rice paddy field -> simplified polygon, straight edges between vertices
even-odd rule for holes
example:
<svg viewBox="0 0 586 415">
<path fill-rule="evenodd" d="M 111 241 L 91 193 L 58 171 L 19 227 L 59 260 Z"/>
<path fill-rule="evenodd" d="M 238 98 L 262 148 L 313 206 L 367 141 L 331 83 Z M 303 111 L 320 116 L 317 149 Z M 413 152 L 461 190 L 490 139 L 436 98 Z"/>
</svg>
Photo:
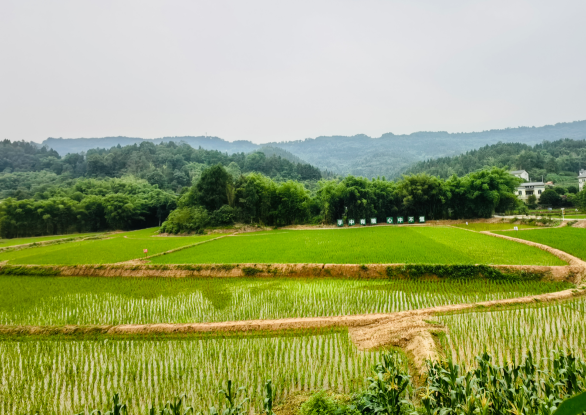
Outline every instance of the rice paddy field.
<svg viewBox="0 0 586 415">
<path fill-rule="evenodd" d="M 557 291 L 569 288 L 571 284 L 533 281 L 517 282 L 479 280 L 450 280 L 428 281 L 411 279 L 397 280 L 266 278 L 241 278 L 228 280 L 209 278 L 180 278 L 42 277 L 0 276 L 0 325 L 39 325 L 56 326 L 70 324 L 80 325 L 174 323 L 189 323 L 345 315 L 369 313 L 385 313 L 444 305 L 502 299 Z"/>
<path fill-rule="evenodd" d="M 539 249 L 510 241 L 450 227 L 384 227 L 300 231 L 294 230 L 281 230 L 235 235 L 152 259 L 153 264 L 230 263 L 329 263 L 348 264 L 391 263 L 460 264 L 554 265 L 566 265 L 563 261 L 552 255 Z"/>
<path fill-rule="evenodd" d="M 184 393 L 197 412 L 219 403 L 218 391 L 230 378 L 236 387 L 243 386 L 250 401 L 246 410 L 253 414 L 262 412 L 263 384 L 270 379 L 276 387 L 278 403 L 295 392 L 327 390 L 348 394 L 362 389 L 374 363 L 378 362 L 384 350 L 358 351 L 345 329 L 326 330 L 194 335 L 7 335 L 0 335 L 0 414 L 76 414 L 107 406 L 113 393 L 119 393 L 132 414 L 148 414 L 148 409 Z M 220 322 L 228 321 L 382 313 L 541 294 L 572 288 L 570 283 L 539 281 L 506 281 L 441 279 L 275 278 L 176 278 L 72 277 L 0 275 L 0 327 Z M 269 263 L 355 263 L 566 265 L 563 261 L 544 251 L 515 242 L 484 235 L 477 231 L 511 229 L 510 224 L 476 224 L 472 227 L 383 227 L 305 231 L 281 230 L 227 236 L 215 235 L 180 237 L 158 237 L 156 228 L 113 234 L 104 239 L 66 243 L 0 253 L 0 260 L 13 264 L 108 264 L 144 257 L 143 248 L 151 255 L 179 248 L 188 248 L 149 259 L 154 264 Z M 470 366 L 475 356 L 487 350 L 501 363 L 520 358 L 529 350 L 538 358 L 548 356 L 554 348 L 586 356 L 585 327 L 586 298 L 563 302 L 439 316 L 433 318 L 448 329 L 437 338 L 446 355 Z M 585 229 L 564 228 L 556 229 L 524 230 L 517 235 L 546 238 L 541 242 L 577 255 Z"/>
<path fill-rule="evenodd" d="M 497 311 L 468 313 L 442 316 L 435 319 L 447 327 L 447 334 L 439 336 L 440 342 L 447 356 L 451 356 L 456 361 L 472 366 L 475 357 L 486 350 L 501 364 L 511 361 L 521 361 L 522 356 L 530 351 L 537 360 L 546 357 L 550 357 L 553 350 L 565 351 L 584 358 L 586 354 L 586 299 L 582 298 L 571 301 Z"/>
<path fill-rule="evenodd" d="M 352 345 L 346 330 L 313 335 L 302 335 L 255 337 L 222 337 L 150 340 L 135 339 L 53 340 L 37 340 L 30 338 L 0 342 L 0 380 L 0 414 L 30 413 L 55 414 L 73 414 L 107 405 L 114 390 L 118 392 L 134 413 L 146 414 L 151 404 L 158 404 L 186 392 L 189 403 L 202 410 L 218 403 L 218 390 L 226 385 L 226 379 L 231 379 L 237 387 L 244 386 L 251 401 L 250 408 L 259 414 L 262 409 L 262 385 L 271 378 L 277 390 L 277 400 L 296 391 L 328 389 L 340 392 L 352 392 L 362 387 L 372 365 L 379 360 L 379 352 L 360 352 Z"/>
<path fill-rule="evenodd" d="M 219 234 L 182 237 L 157 237 L 158 227 L 144 230 L 114 234 L 105 239 L 71 242 L 56 245 L 44 246 L 6 252 L 0 252 L 0 261 L 6 261 L 10 264 L 68 265 L 81 264 L 103 264 L 121 262 L 144 257 L 143 249 L 148 249 L 148 256 L 219 237 Z"/>
<path fill-rule="evenodd" d="M 548 229 L 532 230 L 515 233 L 514 237 L 547 245 L 556 248 L 580 258 L 586 261 L 586 229 L 570 227 L 565 227 Z M 510 232 L 501 234 L 511 236 Z"/>
</svg>

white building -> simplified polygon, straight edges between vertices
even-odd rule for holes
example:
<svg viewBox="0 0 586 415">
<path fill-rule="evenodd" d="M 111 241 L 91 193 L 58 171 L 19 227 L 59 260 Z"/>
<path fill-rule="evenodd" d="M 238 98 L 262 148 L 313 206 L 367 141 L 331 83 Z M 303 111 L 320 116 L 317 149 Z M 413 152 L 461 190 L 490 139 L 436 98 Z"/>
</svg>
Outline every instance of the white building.
<svg viewBox="0 0 586 415">
<path fill-rule="evenodd" d="M 527 171 L 523 170 L 519 170 L 517 171 L 510 171 L 510 174 L 520 178 L 526 181 L 529 181 L 529 175 Z"/>
<path fill-rule="evenodd" d="M 545 182 L 529 182 L 525 183 L 521 183 L 517 189 L 518 194 L 518 198 L 526 202 L 529 196 L 534 195 L 539 200 L 541 195 L 546 188 Z"/>
<path fill-rule="evenodd" d="M 586 182 L 586 170 L 582 169 L 581 169 L 579 173 L 578 179 L 579 185 L 579 191 L 581 191 L 584 189 Z"/>
</svg>

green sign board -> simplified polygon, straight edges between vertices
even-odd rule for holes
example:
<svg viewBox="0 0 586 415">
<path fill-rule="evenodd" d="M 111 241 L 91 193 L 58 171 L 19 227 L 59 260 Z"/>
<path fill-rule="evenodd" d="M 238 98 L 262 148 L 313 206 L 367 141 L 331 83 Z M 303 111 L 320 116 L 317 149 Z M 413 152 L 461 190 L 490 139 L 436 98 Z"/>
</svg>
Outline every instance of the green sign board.
<svg viewBox="0 0 586 415">
<path fill-rule="evenodd" d="M 425 216 L 420 216 L 419 219 L 419 223 L 425 223 Z"/>
<path fill-rule="evenodd" d="M 371 223 L 372 225 L 376 225 L 377 223 L 377 218 L 371 218 L 370 224 Z"/>
<path fill-rule="evenodd" d="M 388 224 L 393 224 L 393 217 L 387 217 L 386 222 Z"/>
<path fill-rule="evenodd" d="M 338 219 L 337 221 L 337 225 L 338 227 L 342 227 L 343 225 L 344 224 L 342 219 Z"/>
<path fill-rule="evenodd" d="M 404 222 L 404 221 L 403 217 L 397 217 L 397 223 L 399 224 L 403 224 Z"/>
<path fill-rule="evenodd" d="M 349 226 L 351 226 L 355 225 L 355 220 L 353 219 L 349 219 L 348 222 Z"/>
<path fill-rule="evenodd" d="M 364 226 L 366 225 L 366 219 L 360 219 L 360 224 Z"/>
<path fill-rule="evenodd" d="M 408 223 L 415 223 L 415 218 L 410 216 L 408 218 Z"/>
</svg>

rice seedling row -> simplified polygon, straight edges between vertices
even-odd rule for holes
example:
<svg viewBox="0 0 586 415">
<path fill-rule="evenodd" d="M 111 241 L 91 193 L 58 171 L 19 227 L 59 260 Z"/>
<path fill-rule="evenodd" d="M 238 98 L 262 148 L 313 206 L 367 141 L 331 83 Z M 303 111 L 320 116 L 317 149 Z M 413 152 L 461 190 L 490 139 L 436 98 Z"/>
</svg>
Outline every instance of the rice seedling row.
<svg viewBox="0 0 586 415">
<path fill-rule="evenodd" d="M 254 338 L 214 338 L 190 340 L 81 340 L 70 341 L 28 340 L 0 342 L 0 414 L 27 413 L 59 414 L 74 413 L 99 407 L 105 407 L 114 391 L 118 391 L 137 413 L 145 413 L 153 403 L 158 406 L 170 397 L 186 393 L 189 401 L 197 408 L 205 408 L 218 403 L 218 390 L 227 379 L 232 379 L 236 386 L 244 386 L 251 401 L 251 408 L 258 413 L 262 407 L 262 385 L 270 378 L 277 389 L 277 399 L 281 400 L 295 391 L 328 389 L 348 393 L 363 387 L 364 379 L 370 368 L 379 358 L 379 352 L 360 352 L 352 344 L 346 331 L 310 336 Z"/>
<path fill-rule="evenodd" d="M 447 333 L 439 336 L 441 346 L 447 355 L 456 361 L 472 365 L 475 356 L 486 351 L 493 356 L 500 365 L 512 360 L 518 362 L 530 351 L 536 359 L 549 358 L 554 350 L 570 352 L 583 358 L 586 354 L 586 299 L 582 298 L 567 302 L 499 311 L 440 316 L 436 319 L 447 327 Z"/>
<path fill-rule="evenodd" d="M 450 280 L 435 281 L 411 279 L 388 280 L 265 278 L 242 278 L 225 280 L 209 278 L 184 278 L 180 279 L 156 278 L 41 277 L 1 276 L 0 283 L 0 325 L 61 325 L 185 323 L 346 315 L 369 313 L 385 313 L 443 305 L 495 300 L 556 291 L 569 288 L 570 284 L 562 283 L 530 281 Z"/>
</svg>

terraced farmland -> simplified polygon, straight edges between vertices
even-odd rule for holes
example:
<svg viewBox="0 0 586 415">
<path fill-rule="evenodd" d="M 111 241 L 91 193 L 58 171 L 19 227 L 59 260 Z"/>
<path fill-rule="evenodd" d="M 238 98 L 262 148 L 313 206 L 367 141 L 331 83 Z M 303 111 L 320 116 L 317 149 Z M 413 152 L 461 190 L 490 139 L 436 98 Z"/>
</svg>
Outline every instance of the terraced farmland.
<svg viewBox="0 0 586 415">
<path fill-rule="evenodd" d="M 341 264 L 396 263 L 455 264 L 566 265 L 563 261 L 552 255 L 536 248 L 509 241 L 450 227 L 374 227 L 337 230 L 312 230 L 304 231 L 282 230 L 244 234 L 224 238 L 210 243 L 154 258 L 151 262 L 156 264 L 223 263 L 337 263 Z"/>
<path fill-rule="evenodd" d="M 13 413 L 72 414 L 106 407 L 114 391 L 119 393 L 134 413 L 148 413 L 148 409 L 184 392 L 197 411 L 219 403 L 218 391 L 228 379 L 245 388 L 253 413 L 262 411 L 263 382 L 272 378 L 278 403 L 298 391 L 316 391 L 323 389 L 346 394 L 363 389 L 371 368 L 390 343 L 374 347 L 356 340 L 357 326 L 350 329 L 356 345 L 350 340 L 347 329 L 300 331 L 296 320 L 287 331 L 195 334 L 156 334 L 147 326 L 143 335 L 122 330 L 117 334 L 97 334 L 90 326 L 163 323 L 167 324 L 194 323 L 386 313 L 555 292 L 575 287 L 571 283 L 524 280 L 499 280 L 455 278 L 435 279 L 411 277 L 403 279 L 327 278 L 276 277 L 216 278 L 170 278 L 175 267 L 152 267 L 170 273 L 167 277 L 73 277 L 0 275 L 0 362 L 0 415 Z M 199 245 L 149 259 L 154 264 L 267 263 L 301 263 L 503 264 L 566 265 L 563 261 L 538 248 L 453 227 L 375 227 L 364 228 L 305 231 L 281 230 L 228 236 L 212 241 L 220 235 L 181 237 L 156 237 L 156 229 L 122 233 L 103 240 L 76 242 L 0 253 L 0 261 L 8 260 L 10 264 L 106 264 L 141 258 L 146 247 L 150 255 L 206 241 Z M 436 334 L 445 353 L 468 365 L 486 348 L 501 362 L 520 358 L 528 350 L 543 358 L 556 347 L 584 356 L 584 298 L 564 303 L 540 304 L 497 311 L 434 316 L 429 310 L 427 315 L 448 327 L 448 332 Z M 52 335 L 52 329 L 72 325 L 83 326 L 73 334 Z M 557 230 L 523 230 L 519 235 Z M 383 339 L 386 334 L 376 333 L 367 339 Z M 253 324 L 245 322 L 238 325 L 248 330 Z M 368 330 L 377 330 L 377 324 L 367 323 Z M 28 332 L 24 326 L 41 326 Z M 463 266 L 463 270 L 479 268 Z"/>
<path fill-rule="evenodd" d="M 188 323 L 345 315 L 371 313 L 385 313 L 444 305 L 510 298 L 556 291 L 568 288 L 571 284 L 533 281 L 514 282 L 479 280 L 464 281 L 460 280 L 429 281 L 425 280 L 365 280 L 355 279 L 241 278 L 235 279 L 159 278 L 39 277 L 0 276 L 0 325 L 46 325 L 50 326 L 72 324 L 80 325 L 174 323 Z"/>
<path fill-rule="evenodd" d="M 54 264 L 59 265 L 88 264 L 100 264 L 121 262 L 144 257 L 143 249 L 148 249 L 148 254 L 151 255 L 222 236 L 217 234 L 200 236 L 178 237 L 160 237 L 154 236 L 158 230 L 157 227 L 145 230 L 115 234 L 105 239 L 73 242 L 56 245 L 44 246 L 0 253 L 0 261 L 7 260 L 9 264 Z"/>
</svg>

